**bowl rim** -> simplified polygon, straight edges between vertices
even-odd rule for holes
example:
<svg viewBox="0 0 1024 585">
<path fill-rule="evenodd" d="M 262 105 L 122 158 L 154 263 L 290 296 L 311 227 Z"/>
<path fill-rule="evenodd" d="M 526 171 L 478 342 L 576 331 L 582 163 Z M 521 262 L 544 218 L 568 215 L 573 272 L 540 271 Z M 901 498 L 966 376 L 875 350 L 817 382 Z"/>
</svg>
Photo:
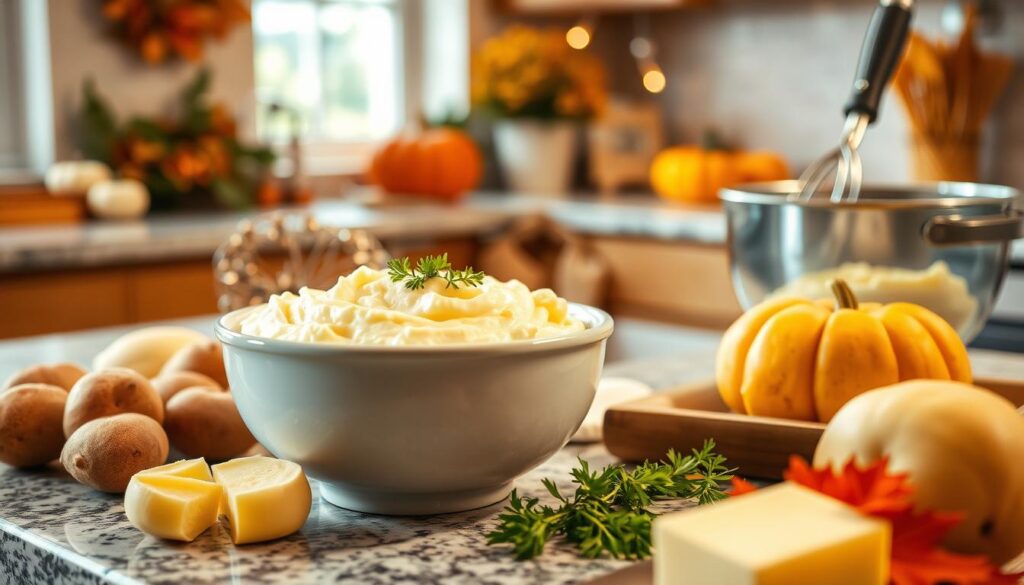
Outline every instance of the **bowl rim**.
<svg viewBox="0 0 1024 585">
<path fill-rule="evenodd" d="M 584 321 L 586 328 L 582 331 L 576 331 L 552 337 L 500 342 L 447 344 L 443 345 L 408 345 L 400 346 L 301 342 L 260 337 L 241 333 L 232 329 L 228 322 L 236 322 L 246 314 L 264 307 L 266 303 L 234 310 L 217 318 L 214 328 L 215 335 L 220 342 L 232 347 L 269 353 L 300 355 L 356 355 L 363 357 L 397 355 L 429 355 L 434 356 L 485 355 L 547 351 L 588 345 L 605 340 L 613 333 L 614 320 L 606 311 L 583 304 L 569 302 L 569 314 Z"/>
<path fill-rule="evenodd" d="M 741 186 L 721 189 L 718 198 L 727 203 L 772 205 L 789 205 L 801 207 L 857 209 L 902 209 L 957 208 L 984 205 L 1013 205 L 1021 193 L 1013 187 L 991 184 L 946 181 L 940 182 L 913 182 L 901 184 L 871 184 L 864 187 L 860 193 L 881 192 L 892 193 L 892 197 L 863 199 L 854 202 L 844 201 L 833 204 L 827 196 L 819 197 L 804 201 L 791 201 L 786 196 L 800 190 L 802 183 L 798 179 L 745 184 Z M 901 198 L 898 194 L 932 194 L 935 196 L 916 198 Z"/>
</svg>

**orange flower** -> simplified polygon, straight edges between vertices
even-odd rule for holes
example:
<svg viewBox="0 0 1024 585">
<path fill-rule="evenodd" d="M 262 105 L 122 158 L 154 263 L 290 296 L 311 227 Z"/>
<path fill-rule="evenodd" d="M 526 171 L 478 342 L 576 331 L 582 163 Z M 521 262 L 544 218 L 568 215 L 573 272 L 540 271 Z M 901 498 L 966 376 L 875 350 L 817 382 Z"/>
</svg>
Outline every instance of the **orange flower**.
<svg viewBox="0 0 1024 585">
<path fill-rule="evenodd" d="M 129 142 L 128 153 L 129 160 L 133 163 L 142 166 L 159 160 L 164 156 L 165 152 L 163 144 L 142 139 L 134 139 Z"/>
<path fill-rule="evenodd" d="M 210 122 L 211 128 L 215 134 L 226 137 L 234 137 L 236 133 L 236 123 L 234 118 L 226 106 L 220 102 L 212 106 L 210 113 Z"/>
<path fill-rule="evenodd" d="M 231 168 L 231 158 L 224 142 L 221 137 L 212 135 L 199 137 L 198 144 L 198 156 L 204 160 L 208 168 L 208 173 L 213 176 L 222 176 L 228 174 Z"/>
<path fill-rule="evenodd" d="M 137 0 L 107 0 L 103 5 L 102 11 L 105 18 L 114 21 L 122 20 L 127 14 L 133 4 L 137 3 Z"/>
<path fill-rule="evenodd" d="M 198 156 L 193 150 L 187 147 L 180 147 L 162 161 L 161 167 L 167 177 L 181 188 L 186 189 L 195 183 L 203 184 L 207 182 L 209 177 L 209 161 L 204 157 Z"/>
<path fill-rule="evenodd" d="M 171 31 L 168 36 L 169 43 L 176 53 L 187 60 L 193 62 L 199 61 L 202 57 L 203 53 L 202 41 L 200 37 L 187 33 Z"/>
<path fill-rule="evenodd" d="M 151 64 L 161 63 L 165 58 L 167 51 L 167 43 L 163 36 L 158 33 L 153 32 L 146 35 L 143 39 L 140 45 L 140 52 L 144 60 Z"/>
</svg>

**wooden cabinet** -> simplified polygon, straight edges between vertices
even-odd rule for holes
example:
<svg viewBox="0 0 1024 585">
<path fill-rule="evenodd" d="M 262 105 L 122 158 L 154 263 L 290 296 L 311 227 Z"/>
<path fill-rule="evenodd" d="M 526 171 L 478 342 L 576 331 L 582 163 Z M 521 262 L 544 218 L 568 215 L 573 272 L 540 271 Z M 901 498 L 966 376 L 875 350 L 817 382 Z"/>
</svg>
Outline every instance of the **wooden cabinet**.
<svg viewBox="0 0 1024 585">
<path fill-rule="evenodd" d="M 203 315 L 217 313 L 216 293 L 211 260 L 201 258 L 164 263 L 106 268 L 0 275 L 0 338 L 7 338 Z M 456 238 L 433 241 L 395 241 L 384 243 L 394 254 L 407 255 L 414 259 L 424 255 L 446 252 L 455 266 L 472 264 L 476 254 L 476 243 L 474 238 Z"/>
</svg>

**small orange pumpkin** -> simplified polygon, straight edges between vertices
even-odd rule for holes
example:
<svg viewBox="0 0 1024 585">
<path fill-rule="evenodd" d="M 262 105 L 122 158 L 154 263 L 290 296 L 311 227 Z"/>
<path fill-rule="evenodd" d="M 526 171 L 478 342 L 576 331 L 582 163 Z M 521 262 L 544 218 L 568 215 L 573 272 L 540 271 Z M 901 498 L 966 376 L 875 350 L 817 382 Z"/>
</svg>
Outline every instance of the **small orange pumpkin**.
<svg viewBox="0 0 1024 585">
<path fill-rule="evenodd" d="M 710 149 L 699 146 L 675 146 L 663 150 L 655 157 L 650 170 L 650 181 L 655 192 L 665 200 L 693 203 L 715 203 L 720 189 L 745 183 L 786 179 L 790 176 L 788 166 L 782 157 L 772 152 Z"/>
<path fill-rule="evenodd" d="M 482 156 L 474 141 L 463 132 L 450 128 L 435 128 L 413 137 L 399 137 L 386 144 L 374 157 L 369 172 L 371 181 L 381 186 L 386 192 L 393 193 L 431 196 L 446 200 L 457 200 L 477 186 L 482 174 Z"/>
</svg>

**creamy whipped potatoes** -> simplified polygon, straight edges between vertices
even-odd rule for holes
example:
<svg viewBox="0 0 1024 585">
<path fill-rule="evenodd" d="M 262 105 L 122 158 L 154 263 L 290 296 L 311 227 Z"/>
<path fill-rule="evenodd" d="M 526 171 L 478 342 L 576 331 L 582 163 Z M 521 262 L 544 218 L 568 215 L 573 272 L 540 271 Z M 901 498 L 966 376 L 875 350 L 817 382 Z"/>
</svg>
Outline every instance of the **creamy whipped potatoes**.
<svg viewBox="0 0 1024 585">
<path fill-rule="evenodd" d="M 304 342 L 394 346 L 500 342 L 547 338 L 585 329 L 583 322 L 568 316 L 566 301 L 549 289 L 532 290 L 517 280 L 502 282 L 487 275 L 479 286 L 447 287 L 442 278 L 430 279 L 422 289 L 410 290 L 401 282 L 392 282 L 386 272 L 361 266 L 349 275 L 340 278 L 335 286 L 326 291 L 304 288 L 297 294 L 287 293 L 272 296 L 267 304 L 248 315 L 237 328 L 241 333 L 266 338 Z"/>
<path fill-rule="evenodd" d="M 888 302 L 903 301 L 921 305 L 937 313 L 957 329 L 961 329 L 967 325 L 977 308 L 977 299 L 970 293 L 965 279 L 953 273 L 944 261 L 936 261 L 925 270 L 911 270 L 893 267 L 873 266 L 867 263 L 847 263 L 833 269 L 807 274 L 794 280 L 772 293 L 772 297 L 792 295 L 810 298 L 829 298 L 831 294 L 828 284 L 832 279 L 841 278 L 845 280 L 860 301 Z"/>
</svg>

